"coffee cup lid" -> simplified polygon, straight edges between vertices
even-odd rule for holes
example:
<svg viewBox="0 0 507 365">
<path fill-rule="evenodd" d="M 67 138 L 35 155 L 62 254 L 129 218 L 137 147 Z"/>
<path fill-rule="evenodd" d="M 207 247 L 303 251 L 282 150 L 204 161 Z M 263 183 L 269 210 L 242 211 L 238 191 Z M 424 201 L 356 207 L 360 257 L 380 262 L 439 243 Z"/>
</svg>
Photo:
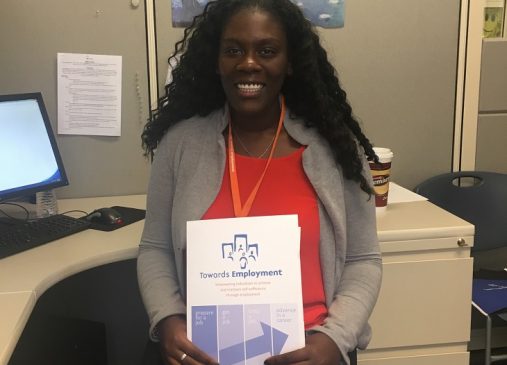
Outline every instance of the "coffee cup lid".
<svg viewBox="0 0 507 365">
<path fill-rule="evenodd" d="M 379 158 L 379 162 L 384 163 L 393 161 L 392 160 L 394 155 L 391 149 L 387 148 L 377 147 L 373 147 L 373 149 L 376 154 Z"/>
</svg>

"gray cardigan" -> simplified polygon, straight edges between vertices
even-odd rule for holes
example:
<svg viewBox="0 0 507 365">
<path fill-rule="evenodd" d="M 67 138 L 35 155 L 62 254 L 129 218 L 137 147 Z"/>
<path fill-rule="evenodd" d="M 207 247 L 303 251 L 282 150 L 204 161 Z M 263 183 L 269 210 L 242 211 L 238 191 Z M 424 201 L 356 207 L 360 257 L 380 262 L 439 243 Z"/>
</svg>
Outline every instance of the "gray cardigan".
<svg viewBox="0 0 507 365">
<path fill-rule="evenodd" d="M 140 289 L 150 321 L 150 337 L 156 341 L 156 325 L 161 319 L 174 314 L 186 314 L 185 297 L 185 273 L 186 221 L 200 219 L 215 199 L 220 189 L 225 167 L 226 155 L 225 141 L 222 133 L 227 125 L 226 113 L 222 108 L 205 117 L 193 117 L 172 127 L 161 140 L 155 155 L 148 190 L 146 219 L 138 256 L 138 277 Z M 358 183 L 344 178 L 341 168 L 337 167 L 327 142 L 313 129 L 306 128 L 301 120 L 291 118 L 287 112 L 284 122 L 285 129 L 294 140 L 307 147 L 303 153 L 303 168 L 318 196 L 319 202 L 320 236 L 320 255 L 326 300 L 329 315 L 324 324 L 313 328 L 330 336 L 337 345 L 344 356 L 344 362 L 349 363 L 347 353 L 356 348 L 365 348 L 371 337 L 371 331 L 367 322 L 376 301 L 381 281 L 381 258 L 377 239 L 374 200 L 361 190 Z M 370 171 L 364 158 L 365 172 Z"/>
</svg>

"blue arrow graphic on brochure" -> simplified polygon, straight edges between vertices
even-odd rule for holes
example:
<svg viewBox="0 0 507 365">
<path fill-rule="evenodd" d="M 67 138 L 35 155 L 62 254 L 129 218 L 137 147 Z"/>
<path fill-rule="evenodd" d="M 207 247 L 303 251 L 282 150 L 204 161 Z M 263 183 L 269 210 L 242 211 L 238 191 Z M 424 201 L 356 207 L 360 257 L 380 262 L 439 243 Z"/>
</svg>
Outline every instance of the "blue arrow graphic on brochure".
<svg viewBox="0 0 507 365">
<path fill-rule="evenodd" d="M 271 353 L 273 342 L 273 354 L 275 355 L 280 353 L 288 337 L 288 335 L 260 321 L 263 333 L 261 336 L 248 340 L 244 343 L 242 342 L 220 350 L 219 355 L 219 361 L 221 365 L 234 364 L 265 353 Z M 273 335 L 273 341 L 271 341 L 271 331 Z M 246 347 L 246 358 L 244 353 Z"/>
<path fill-rule="evenodd" d="M 286 341 L 288 337 L 288 334 L 286 334 L 278 330 L 273 327 L 272 329 L 273 339 L 273 355 L 277 355 L 280 354 Z"/>
</svg>

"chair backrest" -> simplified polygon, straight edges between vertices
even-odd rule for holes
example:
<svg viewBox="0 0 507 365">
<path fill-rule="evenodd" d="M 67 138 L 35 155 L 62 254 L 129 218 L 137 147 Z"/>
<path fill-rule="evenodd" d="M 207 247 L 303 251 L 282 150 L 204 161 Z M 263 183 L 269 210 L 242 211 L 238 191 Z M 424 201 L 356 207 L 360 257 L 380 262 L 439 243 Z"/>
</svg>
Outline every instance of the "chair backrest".
<svg viewBox="0 0 507 365">
<path fill-rule="evenodd" d="M 507 246 L 507 174 L 489 172 L 471 171 L 464 172 L 447 173 L 433 177 L 419 184 L 415 189 L 416 193 L 426 197 L 434 204 L 475 225 L 475 235 L 473 252 Z M 463 178 L 474 178 L 475 183 L 468 186 L 464 185 L 460 186 L 456 185 L 457 180 L 463 181 Z"/>
</svg>

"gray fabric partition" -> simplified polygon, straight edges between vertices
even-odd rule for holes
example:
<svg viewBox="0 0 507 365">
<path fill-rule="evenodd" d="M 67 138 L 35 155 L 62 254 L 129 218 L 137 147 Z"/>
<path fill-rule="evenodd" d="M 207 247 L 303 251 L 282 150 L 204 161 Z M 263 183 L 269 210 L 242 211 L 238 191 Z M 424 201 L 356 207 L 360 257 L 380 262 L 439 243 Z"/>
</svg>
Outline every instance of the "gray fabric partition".
<svg viewBox="0 0 507 365">
<path fill-rule="evenodd" d="M 130 1 L 73 1 L 51 0 L 40 1 L 30 0 L 2 0 L 2 10 L 0 14 L 0 94 L 19 93 L 37 91 L 42 92 L 55 132 L 57 121 L 57 95 L 56 62 L 57 52 L 120 55 L 123 63 L 122 82 L 122 126 L 121 137 L 109 137 L 58 135 L 57 140 L 70 183 L 68 187 L 57 189 L 57 197 L 101 196 L 144 193 L 146 188 L 149 165 L 141 154 L 140 134 L 148 115 L 147 64 L 145 17 L 143 3 L 137 8 L 131 7 Z"/>
<path fill-rule="evenodd" d="M 355 112 L 374 145 L 390 147 L 394 150 L 393 180 L 409 188 L 428 177 L 451 169 L 456 70 L 460 2 L 456 0 L 347 0 L 345 6 L 345 27 L 341 29 L 319 30 Z M 148 114 L 146 39 L 143 3 L 137 8 L 131 7 L 130 2 L 117 0 L 106 2 L 95 0 L 85 2 L 17 0 L 3 0 L 0 27 L 0 42 L 2 53 L 0 60 L 0 93 L 43 91 L 51 119 L 56 126 L 56 52 L 67 52 L 123 55 L 123 76 L 122 137 L 57 136 L 71 186 L 57 190 L 60 197 L 70 197 L 145 193 L 149 164 L 142 156 L 139 136 Z M 170 0 L 155 0 L 159 83 L 160 91 L 166 78 L 167 58 L 183 31 L 171 27 Z"/>
</svg>

